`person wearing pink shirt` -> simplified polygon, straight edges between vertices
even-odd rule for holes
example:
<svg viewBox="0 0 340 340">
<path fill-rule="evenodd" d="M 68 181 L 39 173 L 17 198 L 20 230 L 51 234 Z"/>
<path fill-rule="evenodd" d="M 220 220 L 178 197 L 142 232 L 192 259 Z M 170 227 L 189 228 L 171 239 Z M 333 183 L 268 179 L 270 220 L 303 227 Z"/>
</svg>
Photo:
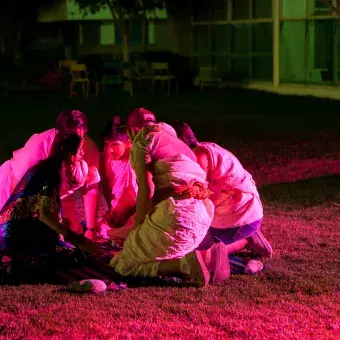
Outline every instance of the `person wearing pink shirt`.
<svg viewBox="0 0 340 340">
<path fill-rule="evenodd" d="M 99 152 L 95 144 L 87 135 L 88 126 L 85 114 L 77 110 L 68 109 L 61 112 L 57 118 L 55 128 L 33 135 L 22 148 L 13 152 L 13 157 L 0 166 L 0 179 L 1 183 L 0 192 L 0 210 L 8 199 L 16 186 L 20 181 L 28 170 L 39 162 L 48 158 L 53 151 L 53 147 L 58 144 L 57 141 L 62 139 L 66 134 L 75 133 L 84 138 L 82 154 L 83 154 L 84 166 L 73 169 L 76 181 L 72 187 L 66 183 L 66 179 L 63 179 L 60 195 L 62 200 L 61 204 L 63 213 L 63 218 L 69 226 L 70 230 L 79 234 L 84 231 L 79 218 L 76 214 L 76 193 L 81 191 L 83 196 L 85 209 L 85 217 L 87 229 L 85 236 L 92 239 L 94 234 L 94 229 L 96 221 L 99 195 L 98 183 L 100 182 L 100 178 L 98 170 L 99 164 Z"/>
<path fill-rule="evenodd" d="M 138 188 L 136 176 L 131 166 L 129 158 L 131 147 L 131 142 L 126 132 L 126 127 L 120 128 L 120 117 L 114 117 L 109 129 L 104 137 L 104 149 L 100 155 L 100 165 L 99 169 L 103 193 L 107 204 L 108 208 L 103 218 L 98 222 L 101 230 L 101 236 L 105 237 L 108 236 L 114 240 L 120 241 L 126 239 L 128 232 L 132 229 L 125 225 L 135 213 Z"/>
<path fill-rule="evenodd" d="M 250 173 L 245 170 L 239 161 L 233 154 L 214 143 L 198 142 L 194 134 L 189 125 L 183 122 L 176 121 L 171 124 L 175 129 L 179 138 L 193 150 L 202 169 L 206 171 L 209 188 L 213 193 L 210 197 L 215 207 L 213 220 L 209 231 L 198 249 L 206 249 L 215 243 L 222 242 L 228 246 L 228 251 L 229 255 L 248 248 L 256 255 L 260 257 L 272 257 L 272 247 L 260 231 L 260 227 L 263 219 L 263 209 L 260 197 L 255 182 Z"/>
<path fill-rule="evenodd" d="M 155 117 L 153 113 L 141 107 L 130 112 L 128 119 L 128 133 L 132 143 L 130 158 L 131 165 L 135 172 L 138 182 L 138 188 L 135 217 L 133 227 L 124 242 L 122 250 L 114 256 L 110 263 L 121 276 L 131 276 L 150 277 L 175 275 L 179 274 L 189 276 L 193 283 L 201 287 L 210 283 L 217 284 L 224 284 L 229 277 L 230 271 L 226 246 L 221 242 L 203 251 L 195 250 L 204 238 L 213 218 L 213 206 L 209 198 L 210 192 L 207 187 L 206 174 L 200 167 L 193 152 L 181 141 L 177 138 L 176 133 L 172 127 L 164 123 L 155 123 Z"/>
</svg>

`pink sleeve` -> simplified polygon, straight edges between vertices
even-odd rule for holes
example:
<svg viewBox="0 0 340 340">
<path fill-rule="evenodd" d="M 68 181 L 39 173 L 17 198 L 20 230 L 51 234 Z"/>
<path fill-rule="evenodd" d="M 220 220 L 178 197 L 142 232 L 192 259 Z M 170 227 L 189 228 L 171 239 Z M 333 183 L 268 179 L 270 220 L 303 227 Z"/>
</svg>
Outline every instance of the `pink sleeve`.
<svg viewBox="0 0 340 340">
<path fill-rule="evenodd" d="M 23 148 L 20 149 L 13 152 L 13 157 L 11 163 L 12 169 L 14 176 L 17 180 L 21 180 L 24 175 L 28 169 L 35 165 L 40 161 L 48 158 L 52 144 L 54 140 L 56 132 L 55 129 L 52 129 L 39 134 L 34 134 L 26 143 Z"/>
</svg>

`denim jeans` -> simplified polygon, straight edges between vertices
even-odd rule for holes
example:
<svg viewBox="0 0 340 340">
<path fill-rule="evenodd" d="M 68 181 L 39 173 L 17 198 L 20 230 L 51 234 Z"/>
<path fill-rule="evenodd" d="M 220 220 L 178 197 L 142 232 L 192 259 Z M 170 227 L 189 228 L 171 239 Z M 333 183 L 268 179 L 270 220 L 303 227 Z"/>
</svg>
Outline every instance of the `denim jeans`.
<svg viewBox="0 0 340 340">
<path fill-rule="evenodd" d="M 236 227 L 223 229 L 218 228 L 210 227 L 206 236 L 197 249 L 200 250 L 205 250 L 209 248 L 216 243 L 222 242 L 225 244 L 229 244 L 249 237 L 256 233 L 256 232 L 260 227 L 263 219 L 261 219 L 254 222 L 247 224 L 243 226 Z"/>
</svg>

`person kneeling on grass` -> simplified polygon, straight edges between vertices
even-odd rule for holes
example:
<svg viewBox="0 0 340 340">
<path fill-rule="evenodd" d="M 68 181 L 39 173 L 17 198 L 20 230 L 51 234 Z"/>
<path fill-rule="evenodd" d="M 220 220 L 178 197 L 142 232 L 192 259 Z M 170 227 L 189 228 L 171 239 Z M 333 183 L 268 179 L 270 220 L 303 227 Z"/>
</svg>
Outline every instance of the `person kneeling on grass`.
<svg viewBox="0 0 340 340">
<path fill-rule="evenodd" d="M 197 286 L 206 286 L 210 280 L 210 272 L 214 273 L 211 282 L 220 284 L 226 281 L 230 273 L 229 269 L 228 256 L 225 246 L 221 243 L 202 253 L 195 250 L 205 237 L 213 217 L 213 205 L 208 198 L 210 194 L 206 184 L 206 175 L 197 163 L 195 155 L 182 141 L 177 138 L 174 129 L 166 124 L 157 124 L 144 119 L 145 109 L 136 109 L 130 113 L 128 121 L 128 132 L 133 143 L 130 156 L 131 164 L 136 173 L 139 187 L 138 188 L 135 223 L 133 229 L 129 234 L 123 245 L 123 249 L 111 260 L 110 265 L 122 276 L 138 276 L 142 277 L 173 276 L 177 274 L 184 274 L 189 276 Z M 209 258 L 209 268 L 205 263 L 205 258 Z"/>
<path fill-rule="evenodd" d="M 236 253 L 244 249 L 249 249 L 257 256 L 261 258 L 266 257 L 272 258 L 272 247 L 260 231 L 260 227 L 263 219 L 263 209 L 259 194 L 257 190 L 256 185 L 250 173 L 245 170 L 239 161 L 233 154 L 214 143 L 198 142 L 193 132 L 187 123 L 176 121 L 171 123 L 175 129 L 179 138 L 194 151 L 198 162 L 207 175 L 207 180 L 209 184 L 209 188 L 213 193 L 210 197 L 215 207 L 213 220 L 210 228 L 205 238 L 198 249 L 206 249 L 210 247 L 215 243 L 222 242 L 227 245 L 229 254 Z"/>
<path fill-rule="evenodd" d="M 82 139 L 78 134 L 65 135 L 55 143 L 52 155 L 30 168 L 16 186 L 9 198 L 0 212 L 0 255 L 11 257 L 11 272 L 20 275 L 21 271 L 32 273 L 39 267 L 40 273 L 44 274 L 48 271 L 52 273 L 64 266 L 75 265 L 76 261 L 75 254 L 75 245 L 83 252 L 88 252 L 94 254 L 98 252 L 97 246 L 88 239 L 69 230 L 62 222 L 60 206 L 60 188 L 63 181 L 63 176 L 67 175 L 67 180 L 73 181 L 72 174 L 73 168 L 77 168 L 82 161 Z M 64 241 L 63 237 L 74 244 L 73 245 Z"/>
<path fill-rule="evenodd" d="M 119 117 L 114 117 L 112 122 L 106 132 L 104 138 L 104 149 L 100 156 L 100 168 L 99 168 L 103 192 L 108 208 L 103 218 L 99 220 L 97 228 L 101 230 L 100 235 L 105 238 L 109 237 L 117 242 L 122 241 L 126 238 L 133 225 L 133 218 L 136 208 L 136 201 L 138 188 L 136 176 L 131 166 L 129 158 L 131 147 L 131 142 L 126 131 L 126 127 L 119 127 L 120 123 Z"/>
<path fill-rule="evenodd" d="M 81 185 L 62 185 L 61 206 L 62 204 L 63 219 L 68 225 L 69 229 L 81 235 L 85 231 L 76 213 L 76 192 L 81 192 L 84 200 L 85 216 L 87 230 L 84 235 L 92 240 L 94 233 L 94 228 L 97 217 L 97 209 L 99 197 L 99 185 L 100 179 L 98 170 L 99 156 L 99 152 L 95 144 L 87 135 L 88 125 L 86 115 L 78 110 L 65 109 L 57 117 L 55 128 L 36 134 L 32 135 L 23 147 L 13 152 L 13 157 L 0 166 L 0 211 L 8 200 L 14 189 L 28 170 L 39 162 L 48 158 L 54 152 L 53 147 L 67 135 L 74 133 L 79 135 L 83 140 L 82 147 L 84 154 L 83 156 L 86 166 L 78 169 L 72 168 L 73 172 L 78 174 L 78 178 L 84 176 L 86 171 L 86 178 Z"/>
</svg>

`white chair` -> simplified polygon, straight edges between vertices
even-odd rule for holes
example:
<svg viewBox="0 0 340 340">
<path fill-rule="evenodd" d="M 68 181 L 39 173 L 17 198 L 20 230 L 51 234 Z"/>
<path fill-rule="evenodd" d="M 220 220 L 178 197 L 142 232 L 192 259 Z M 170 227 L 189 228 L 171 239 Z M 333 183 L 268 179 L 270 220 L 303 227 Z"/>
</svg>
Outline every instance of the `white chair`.
<svg viewBox="0 0 340 340">
<path fill-rule="evenodd" d="M 208 66 L 210 67 L 200 67 L 199 72 L 196 83 L 197 83 L 201 90 L 202 93 L 204 88 L 205 87 L 216 87 L 220 89 L 222 88 L 222 79 L 217 67 L 213 66 Z"/>
<path fill-rule="evenodd" d="M 168 63 L 161 62 L 157 63 L 151 63 L 152 77 L 152 89 L 154 93 L 155 84 L 156 80 L 161 82 L 162 90 L 164 89 L 164 82 L 167 82 L 168 86 L 167 93 L 170 94 L 170 85 L 172 80 L 175 81 L 176 87 L 176 94 L 178 94 L 178 77 L 174 76 L 169 73 L 169 68 Z"/>
</svg>

